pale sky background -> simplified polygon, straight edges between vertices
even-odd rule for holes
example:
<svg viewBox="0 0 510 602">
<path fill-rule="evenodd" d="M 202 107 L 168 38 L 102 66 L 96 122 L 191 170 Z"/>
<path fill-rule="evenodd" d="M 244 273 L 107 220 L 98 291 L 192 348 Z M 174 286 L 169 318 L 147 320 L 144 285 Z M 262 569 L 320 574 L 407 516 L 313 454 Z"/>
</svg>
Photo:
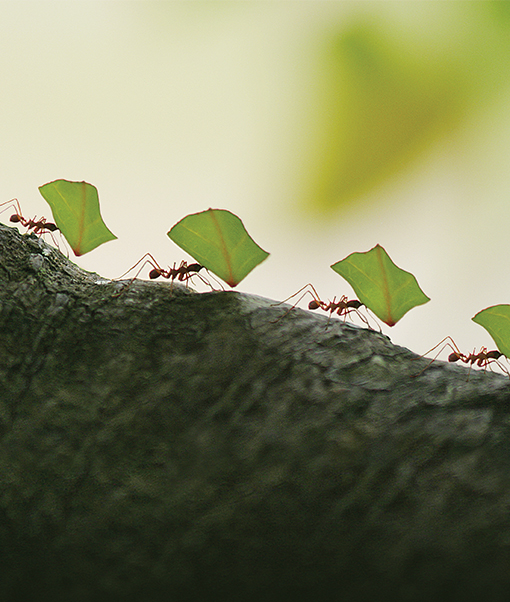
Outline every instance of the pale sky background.
<svg viewBox="0 0 510 602">
<path fill-rule="evenodd" d="M 314 128 L 320 77 L 320 41 L 327 32 L 345 27 L 355 16 L 380 16 L 415 35 L 424 16 L 441 29 L 425 2 L 122 2 L 0 2 L 0 66 L 2 110 L 0 117 L 2 202 L 17 196 L 25 217 L 52 216 L 37 187 L 54 179 L 84 180 L 98 187 L 104 221 L 119 238 L 74 261 L 84 268 L 112 279 L 121 275 L 145 253 L 150 251 L 163 267 L 188 258 L 165 234 L 183 216 L 212 207 L 227 209 L 238 215 L 256 242 L 272 255 L 236 288 L 280 301 L 311 281 L 323 299 L 353 293 L 349 285 L 328 267 L 355 251 L 367 251 L 379 242 L 398 266 L 413 273 L 431 302 L 410 311 L 395 327 L 382 329 L 395 342 L 422 354 L 449 334 L 466 354 L 482 345 L 495 348 L 490 336 L 470 318 L 486 306 L 510 302 L 508 259 L 510 248 L 510 91 L 509 62 L 490 66 L 496 79 L 501 68 L 501 86 L 482 94 L 463 123 L 438 139 L 419 158 L 345 207 L 325 214 L 302 202 L 303 173 L 314 161 Z M 445 50 L 455 18 L 454 7 L 438 36 L 437 55 Z M 467 29 L 477 22 L 467 7 L 478 3 L 440 3 L 466 6 Z M 8 212 L 0 220 L 8 224 Z"/>
</svg>

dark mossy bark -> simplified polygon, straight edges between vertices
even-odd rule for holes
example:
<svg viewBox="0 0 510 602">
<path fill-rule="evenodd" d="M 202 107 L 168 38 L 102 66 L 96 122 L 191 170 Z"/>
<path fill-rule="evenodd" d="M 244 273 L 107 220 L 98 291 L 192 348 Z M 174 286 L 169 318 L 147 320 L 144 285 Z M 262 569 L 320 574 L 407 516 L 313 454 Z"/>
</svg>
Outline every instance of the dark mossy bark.
<svg viewBox="0 0 510 602">
<path fill-rule="evenodd" d="M 0 600 L 113 601 L 360 601 L 507 601 L 510 593 L 510 383 L 504 376 L 467 370 L 436 361 L 420 374 L 427 362 L 378 333 L 296 309 L 290 312 L 268 300 L 231 291 L 198 294 L 174 284 L 136 281 L 128 287 L 82 271 L 38 239 L 0 225 Z"/>
</svg>

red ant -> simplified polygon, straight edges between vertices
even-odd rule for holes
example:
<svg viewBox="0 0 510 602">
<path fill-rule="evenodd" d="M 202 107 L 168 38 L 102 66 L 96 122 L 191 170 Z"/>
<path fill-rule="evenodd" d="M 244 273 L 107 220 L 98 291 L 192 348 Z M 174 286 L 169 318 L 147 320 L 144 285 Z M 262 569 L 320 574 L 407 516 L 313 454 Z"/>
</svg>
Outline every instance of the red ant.
<svg viewBox="0 0 510 602">
<path fill-rule="evenodd" d="M 507 375 L 510 377 L 510 372 L 498 360 L 502 357 L 507 357 L 498 350 L 488 351 L 487 347 L 481 347 L 478 353 L 473 352 L 468 355 L 462 353 L 457 346 L 451 337 L 447 336 L 424 355 L 426 355 L 444 343 L 444 344 L 435 356 L 419 374 L 429 367 L 443 350 L 448 346 L 452 351 L 448 357 L 448 362 L 453 363 L 460 361 L 466 364 L 469 364 L 470 368 L 475 364 L 485 370 L 489 366 L 494 363 Z"/>
<path fill-rule="evenodd" d="M 321 309 L 325 311 L 329 311 L 331 313 L 335 313 L 346 316 L 349 313 L 356 310 L 365 305 L 357 299 L 349 300 L 344 294 L 337 303 L 334 299 L 327 304 L 319 299 L 314 299 L 309 302 L 308 308 L 311 310 Z"/>
<path fill-rule="evenodd" d="M 24 218 L 21 212 L 21 208 L 18 199 L 11 199 L 11 200 L 0 204 L 0 206 L 7 205 L 14 207 L 15 213 L 10 216 L 10 222 L 19 223 L 30 231 L 31 229 L 36 234 L 52 233 L 60 229 L 55 224 L 47 221 L 46 218 L 41 218 L 37 220 L 36 217 L 29 219 Z"/>
<path fill-rule="evenodd" d="M 205 278 L 198 273 L 205 267 L 197 263 L 189 264 L 183 260 L 177 268 L 175 262 L 172 268 L 162 269 L 150 253 L 146 253 L 139 261 L 120 277 L 120 280 L 126 274 L 130 272 L 140 264 L 142 264 L 133 278 L 131 279 L 130 284 L 135 280 L 147 263 L 152 267 L 149 273 L 150 280 L 162 277 L 172 281 L 177 280 L 181 282 L 186 282 L 187 286 L 189 280 L 196 276 L 204 283 L 212 289 L 213 288 Z"/>
<path fill-rule="evenodd" d="M 330 313 L 330 318 L 333 313 L 344 317 L 344 321 L 349 314 L 354 312 L 364 323 L 368 328 L 372 329 L 367 319 L 359 310 L 364 304 L 360 301 L 356 299 L 349 300 L 344 294 L 337 302 L 335 298 L 327 303 L 321 300 L 317 292 L 312 284 L 308 283 L 288 298 L 281 302 L 282 304 L 296 296 L 302 291 L 307 288 L 296 303 L 291 309 L 293 309 L 306 294 L 310 294 L 313 298 L 308 305 L 308 309 L 313 310 L 321 309 Z"/>
<path fill-rule="evenodd" d="M 159 277 L 163 277 L 169 279 L 181 281 L 186 281 L 205 267 L 197 263 L 189 264 L 183 260 L 177 269 L 175 266 L 175 262 L 173 267 L 166 270 L 163 269 L 158 266 L 152 269 L 149 273 L 149 279 L 155 279 Z"/>
</svg>

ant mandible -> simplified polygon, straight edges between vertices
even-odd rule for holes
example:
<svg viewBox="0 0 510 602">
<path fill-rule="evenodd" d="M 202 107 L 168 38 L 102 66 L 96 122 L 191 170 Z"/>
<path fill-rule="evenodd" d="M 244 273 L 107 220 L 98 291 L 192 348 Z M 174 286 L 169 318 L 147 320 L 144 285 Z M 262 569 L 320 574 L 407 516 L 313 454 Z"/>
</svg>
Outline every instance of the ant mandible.
<svg viewBox="0 0 510 602">
<path fill-rule="evenodd" d="M 470 368 L 474 365 L 484 369 L 484 371 L 494 363 L 510 378 L 510 372 L 503 366 L 499 360 L 502 357 L 507 357 L 498 350 L 493 350 L 489 351 L 486 347 L 481 347 L 478 353 L 474 351 L 469 354 L 463 354 L 450 336 L 447 336 L 425 354 L 423 355 L 427 355 L 432 351 L 443 344 L 439 351 L 429 363 L 419 374 L 420 374 L 431 365 L 442 351 L 447 347 L 451 348 L 451 352 L 448 357 L 448 362 L 453 363 L 460 361 L 466 364 L 469 364 Z"/>
<path fill-rule="evenodd" d="M 0 207 L 4 205 L 12 206 L 16 210 L 14 214 L 10 216 L 10 222 L 15 223 L 19 223 L 29 231 L 31 230 L 36 234 L 41 235 L 47 233 L 51 234 L 60 229 L 53 223 L 47 221 L 45 217 L 38 219 L 35 217 L 31 219 L 26 219 L 22 214 L 20 205 L 18 200 L 15 198 L 0 204 Z M 52 235 L 52 237 L 55 243 L 55 240 Z"/>
<path fill-rule="evenodd" d="M 367 319 L 359 310 L 364 304 L 360 301 L 356 299 L 349 300 L 347 296 L 343 295 L 337 302 L 335 298 L 327 303 L 321 300 L 316 290 L 312 284 L 308 283 L 292 295 L 280 303 L 284 303 L 303 292 L 304 291 L 292 309 L 298 304 L 305 295 L 310 294 L 313 298 L 308 305 L 308 309 L 313 311 L 319 309 L 330 313 L 330 319 L 334 312 L 345 319 L 349 314 L 354 312 L 369 329 L 372 329 Z"/>
</svg>

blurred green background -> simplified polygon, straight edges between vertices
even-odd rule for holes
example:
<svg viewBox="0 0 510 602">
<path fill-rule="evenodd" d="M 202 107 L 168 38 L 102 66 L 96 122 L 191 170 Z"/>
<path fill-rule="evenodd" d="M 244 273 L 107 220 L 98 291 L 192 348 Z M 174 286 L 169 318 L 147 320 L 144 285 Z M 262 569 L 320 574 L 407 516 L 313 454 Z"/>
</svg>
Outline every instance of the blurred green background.
<svg viewBox="0 0 510 602">
<path fill-rule="evenodd" d="M 51 215 L 37 187 L 56 178 L 87 181 L 98 187 L 104 220 L 118 238 L 76 261 L 82 266 L 113 279 L 150 251 L 164 267 L 186 257 L 165 235 L 171 226 L 187 214 L 212 207 L 225 208 L 239 215 L 255 240 L 273 254 L 240 285 L 241 290 L 281 300 L 311 281 L 324 299 L 351 293 L 350 287 L 328 267 L 353 251 L 365 251 L 380 242 L 398 266 L 414 273 L 431 302 L 410 312 L 388 333 L 394 341 L 422 353 L 449 334 L 466 353 L 481 345 L 493 346 L 484 330 L 469 320 L 477 311 L 495 303 L 510 303 L 510 285 L 506 271 L 510 218 L 510 77 L 510 3 L 487 1 L 340 2 L 315 0 L 270 2 L 0 2 L 1 148 L 2 202 L 17 196 L 26 217 Z"/>
</svg>

